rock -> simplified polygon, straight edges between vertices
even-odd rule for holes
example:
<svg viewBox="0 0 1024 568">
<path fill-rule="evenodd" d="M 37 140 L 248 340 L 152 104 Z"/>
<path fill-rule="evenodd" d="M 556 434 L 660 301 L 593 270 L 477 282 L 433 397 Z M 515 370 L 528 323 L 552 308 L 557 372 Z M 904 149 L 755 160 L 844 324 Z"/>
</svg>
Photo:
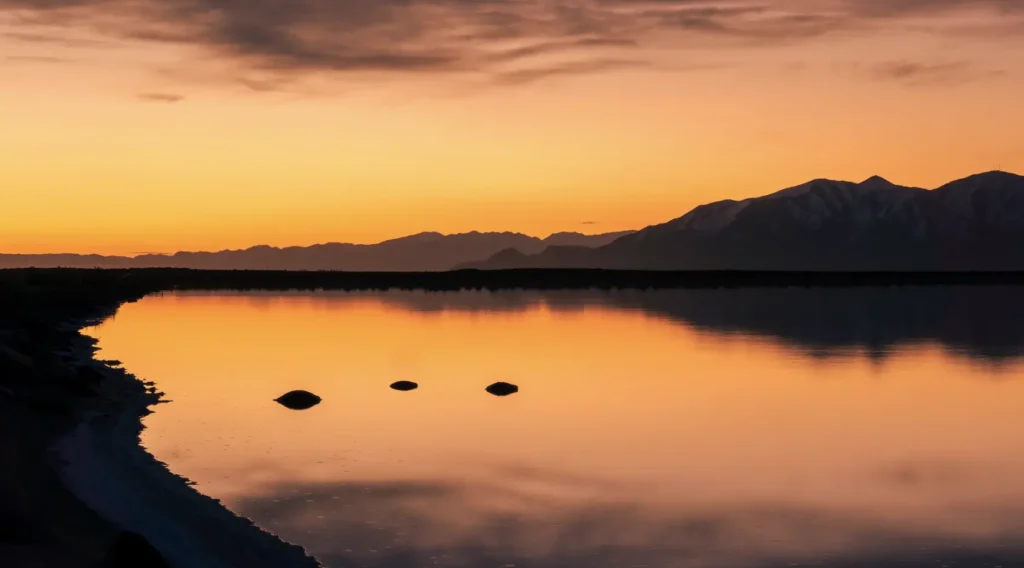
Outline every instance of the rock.
<svg viewBox="0 0 1024 568">
<path fill-rule="evenodd" d="M 417 383 L 410 381 L 406 381 L 398 381 L 389 385 L 393 390 L 402 391 L 411 391 L 417 389 L 419 385 Z"/>
<path fill-rule="evenodd" d="M 519 386 L 505 382 L 496 382 L 486 388 L 486 391 L 491 394 L 497 396 L 506 396 L 519 392 Z"/>
<path fill-rule="evenodd" d="M 318 396 L 305 390 L 293 390 L 274 400 L 287 408 L 295 410 L 305 410 L 318 404 L 323 400 Z"/>
</svg>

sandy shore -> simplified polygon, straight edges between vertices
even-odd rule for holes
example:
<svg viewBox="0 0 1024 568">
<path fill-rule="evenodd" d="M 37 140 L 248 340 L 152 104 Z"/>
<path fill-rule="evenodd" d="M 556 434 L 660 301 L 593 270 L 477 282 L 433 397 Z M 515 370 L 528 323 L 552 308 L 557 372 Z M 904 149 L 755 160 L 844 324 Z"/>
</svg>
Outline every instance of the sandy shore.
<svg viewBox="0 0 1024 568">
<path fill-rule="evenodd" d="M 66 488 L 100 517 L 116 527 L 142 535 L 176 568 L 197 567 L 210 568 L 315 567 L 320 565 L 299 547 L 284 542 L 222 506 L 220 502 L 195 491 L 187 480 L 174 474 L 141 447 L 142 417 L 150 413 L 150 408 L 160 403 L 160 394 L 124 370 L 98 362 L 94 357 L 96 351 L 94 339 L 78 334 L 67 354 L 71 366 L 92 369 L 104 378 L 98 382 L 97 394 L 78 410 L 79 422 L 73 429 L 58 438 L 54 446 L 58 475 Z M 75 331 L 98 322 L 83 321 L 69 325 Z"/>
</svg>

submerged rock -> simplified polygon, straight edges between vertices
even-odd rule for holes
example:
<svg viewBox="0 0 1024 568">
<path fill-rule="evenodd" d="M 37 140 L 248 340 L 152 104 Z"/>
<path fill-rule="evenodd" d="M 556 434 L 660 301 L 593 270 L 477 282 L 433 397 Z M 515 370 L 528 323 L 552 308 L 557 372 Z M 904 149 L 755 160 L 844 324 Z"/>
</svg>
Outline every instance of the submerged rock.
<svg viewBox="0 0 1024 568">
<path fill-rule="evenodd" d="M 318 404 L 323 400 L 318 396 L 305 390 L 293 390 L 274 400 L 287 408 L 295 410 L 305 410 Z"/>
<path fill-rule="evenodd" d="M 519 392 L 519 386 L 505 382 L 496 382 L 486 388 L 486 391 L 491 394 L 497 396 L 506 396 Z"/>
<path fill-rule="evenodd" d="M 393 390 L 402 391 L 411 391 L 417 389 L 419 385 L 417 383 L 410 381 L 406 381 L 398 381 L 389 385 Z"/>
</svg>

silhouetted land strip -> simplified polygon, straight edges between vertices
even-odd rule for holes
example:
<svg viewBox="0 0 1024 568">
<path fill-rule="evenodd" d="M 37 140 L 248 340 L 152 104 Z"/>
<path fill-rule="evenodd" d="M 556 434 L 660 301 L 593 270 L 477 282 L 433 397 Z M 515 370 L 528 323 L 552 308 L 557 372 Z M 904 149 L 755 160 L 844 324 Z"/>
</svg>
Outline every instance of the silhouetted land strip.
<svg viewBox="0 0 1024 568">
<path fill-rule="evenodd" d="M 247 271 L 215 271 L 157 268 L 153 269 L 20 269 L 0 270 L 0 305 L 20 311 L 24 301 L 32 302 L 45 298 L 47 312 L 64 317 L 87 312 L 99 305 L 114 305 L 160 291 L 187 290 L 373 290 L 397 289 L 437 291 L 530 289 L 541 290 L 574 289 L 661 289 L 682 288 L 931 286 L 1024 285 L 1024 272 L 812 272 L 790 271 L 640 271 L 585 269 L 524 269 L 485 271 L 472 270 L 414 273 L 407 272 Z M 46 318 L 44 313 L 33 319 Z"/>
<path fill-rule="evenodd" d="M 629 271 L 586 269 L 519 269 L 515 270 L 481 271 L 472 270 L 420 273 L 352 273 L 330 272 L 234 271 L 143 271 L 138 277 L 145 281 L 165 282 L 175 289 L 318 289 L 353 290 L 416 289 L 443 291 L 473 289 L 503 290 L 507 289 L 648 289 L 687 288 L 916 286 L 943 285 L 1024 285 L 1024 272 L 864 272 L 710 271 Z"/>
</svg>

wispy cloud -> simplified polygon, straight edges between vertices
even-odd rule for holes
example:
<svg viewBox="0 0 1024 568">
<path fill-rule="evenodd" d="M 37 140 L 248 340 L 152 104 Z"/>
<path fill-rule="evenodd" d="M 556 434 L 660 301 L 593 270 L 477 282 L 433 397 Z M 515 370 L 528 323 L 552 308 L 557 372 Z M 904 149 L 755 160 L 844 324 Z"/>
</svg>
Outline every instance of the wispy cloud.
<svg viewBox="0 0 1024 568">
<path fill-rule="evenodd" d="M 964 61 L 938 62 L 924 62 L 903 60 L 884 62 L 870 67 L 870 74 L 875 78 L 881 80 L 896 81 L 911 85 L 924 85 L 961 83 L 1002 74 L 1002 70 L 985 70 Z"/>
<path fill-rule="evenodd" d="M 16 63 L 43 63 L 52 64 L 67 63 L 73 60 L 67 58 L 47 56 L 21 55 L 3 56 L 4 61 Z"/>
<path fill-rule="evenodd" d="M 494 76 L 495 82 L 506 84 L 515 84 L 530 83 L 542 79 L 559 76 L 589 74 L 616 69 L 635 67 L 646 64 L 641 60 L 617 59 L 587 60 L 509 71 L 498 73 Z"/>
<path fill-rule="evenodd" d="M 185 98 L 183 95 L 171 93 L 163 93 L 154 92 L 150 93 L 141 93 L 136 96 L 140 99 L 147 102 L 168 103 L 176 103 L 184 100 Z"/>
<path fill-rule="evenodd" d="M 1019 14 L 1024 13 L 1024 4 L 1019 0 L 844 0 L 847 10 L 857 15 L 882 18 L 899 18 L 911 15 L 934 15 L 958 10 L 993 9 L 1002 14 Z"/>
<path fill-rule="evenodd" d="M 53 29 L 48 33 L 44 31 L 36 32 L 12 31 L 4 31 L 0 30 L 0 39 L 10 40 L 22 43 L 31 43 L 55 45 L 72 48 L 94 48 L 111 46 L 110 42 L 99 39 L 75 37 L 68 37 L 66 33 L 56 33 Z M 2 17 L 3 1 L 0 0 L 0 15 Z M 32 22 L 22 22 L 29 26 Z M 64 32 L 63 26 L 58 31 Z M 0 19 L 0 25 L 4 21 Z"/>
</svg>

